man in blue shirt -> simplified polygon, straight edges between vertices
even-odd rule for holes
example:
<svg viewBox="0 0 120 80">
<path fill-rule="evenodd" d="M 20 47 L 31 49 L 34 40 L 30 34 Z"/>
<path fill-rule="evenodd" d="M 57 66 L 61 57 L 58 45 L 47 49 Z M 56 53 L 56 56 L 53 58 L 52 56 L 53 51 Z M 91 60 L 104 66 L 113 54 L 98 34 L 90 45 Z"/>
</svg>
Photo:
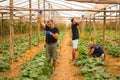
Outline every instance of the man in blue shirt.
<svg viewBox="0 0 120 80">
<path fill-rule="evenodd" d="M 89 53 L 88 51 L 88 55 L 95 57 L 104 57 L 105 59 L 105 55 L 103 50 L 102 47 L 99 46 L 95 44 L 92 43 L 94 42 L 89 42 L 88 45 L 90 48 Z"/>
</svg>

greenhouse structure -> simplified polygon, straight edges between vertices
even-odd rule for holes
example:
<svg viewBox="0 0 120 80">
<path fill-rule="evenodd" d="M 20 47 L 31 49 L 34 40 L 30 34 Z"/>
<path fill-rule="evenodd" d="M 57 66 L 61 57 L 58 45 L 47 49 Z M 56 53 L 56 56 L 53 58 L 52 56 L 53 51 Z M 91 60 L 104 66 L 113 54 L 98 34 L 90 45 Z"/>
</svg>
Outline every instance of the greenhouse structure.
<svg viewBox="0 0 120 80">
<path fill-rule="evenodd" d="M 0 80 L 120 80 L 120 0 L 21 0 L 0 0 Z M 98 46 L 104 51 L 104 56 L 97 57 L 97 56 L 94 57 L 88 54 L 94 48 L 89 46 L 90 41 L 94 45 Z M 52 45 L 55 43 L 47 43 L 52 40 L 56 41 L 57 46 L 56 48 L 57 52 L 55 51 L 51 52 L 51 58 L 47 57 L 48 52 L 49 54 L 47 45 Z M 79 38 L 77 48 L 74 49 L 74 44 L 73 33 L 78 34 Z M 58 29 L 58 32 L 52 31 L 53 29 L 49 27 L 53 24 L 54 29 Z M 56 52 L 57 59 L 54 59 L 54 53 Z M 76 57 L 75 61 L 72 60 L 73 56 Z M 77 24 L 76 29 L 72 29 L 75 27 L 74 24 Z M 48 29 L 52 32 L 47 33 Z M 73 54 L 75 49 L 75 54 Z M 53 74 L 54 70 L 56 72 Z M 76 23 L 73 22 L 76 20 Z M 81 23 L 78 22 L 81 20 Z"/>
</svg>

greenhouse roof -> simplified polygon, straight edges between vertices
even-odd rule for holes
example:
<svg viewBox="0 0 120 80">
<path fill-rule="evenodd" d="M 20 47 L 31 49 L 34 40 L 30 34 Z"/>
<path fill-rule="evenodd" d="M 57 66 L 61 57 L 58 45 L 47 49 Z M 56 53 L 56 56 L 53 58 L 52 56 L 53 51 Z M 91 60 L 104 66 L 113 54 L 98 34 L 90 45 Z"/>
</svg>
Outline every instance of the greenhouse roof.
<svg viewBox="0 0 120 80">
<path fill-rule="evenodd" d="M 14 0 L 13 4 L 15 5 L 13 6 L 14 12 L 14 19 L 20 19 L 22 17 L 26 19 L 28 19 L 30 14 L 29 13 L 30 9 L 32 12 L 32 19 L 35 19 L 36 21 L 38 12 L 39 9 L 43 9 L 45 12 L 46 16 L 44 16 L 46 20 L 49 18 L 53 18 L 57 20 L 59 19 L 60 20 L 65 20 L 63 21 L 70 19 L 72 17 L 81 17 L 84 13 L 85 17 L 89 18 L 95 14 L 96 14 L 97 17 L 103 14 L 102 12 L 106 11 L 109 17 L 109 15 L 110 15 L 114 16 L 119 13 L 114 13 L 117 12 L 119 12 L 119 4 L 116 8 L 115 4 L 116 5 L 120 3 L 120 0 L 18 0 Z M 4 19 L 9 19 L 10 7 L 10 0 L 0 0 L 0 13 L 4 14 Z M 29 8 L 29 1 L 31 1 L 31 8 Z M 110 12 L 114 12 L 113 14 L 110 14 Z M 38 6 L 38 2 L 40 4 L 40 6 Z M 3 15 L 0 15 L 0 19 L 2 16 Z M 105 8 L 106 8 L 106 10 L 102 10 Z M 41 1 L 39 2 L 37 1 Z M 110 7 L 111 6 L 113 7 Z"/>
</svg>

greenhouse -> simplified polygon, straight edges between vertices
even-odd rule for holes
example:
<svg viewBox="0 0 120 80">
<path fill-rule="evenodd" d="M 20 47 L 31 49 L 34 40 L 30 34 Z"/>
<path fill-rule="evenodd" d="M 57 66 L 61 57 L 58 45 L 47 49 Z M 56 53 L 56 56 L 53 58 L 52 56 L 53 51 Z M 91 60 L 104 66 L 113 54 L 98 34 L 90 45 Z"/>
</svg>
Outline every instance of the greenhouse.
<svg viewBox="0 0 120 80">
<path fill-rule="evenodd" d="M 120 80 L 120 0 L 21 0 L 0 0 L 0 80 Z"/>
</svg>

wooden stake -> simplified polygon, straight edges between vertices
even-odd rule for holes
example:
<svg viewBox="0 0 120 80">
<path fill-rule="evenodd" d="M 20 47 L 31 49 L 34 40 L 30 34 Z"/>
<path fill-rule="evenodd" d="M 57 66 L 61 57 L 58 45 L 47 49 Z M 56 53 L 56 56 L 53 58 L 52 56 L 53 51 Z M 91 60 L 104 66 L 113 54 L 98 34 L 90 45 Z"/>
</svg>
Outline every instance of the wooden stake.
<svg viewBox="0 0 120 80">
<path fill-rule="evenodd" d="M 13 18 L 13 0 L 10 0 L 10 66 L 11 64 L 10 68 L 12 73 L 13 67 L 12 67 L 14 55 L 14 31 Z"/>
<path fill-rule="evenodd" d="M 96 30 L 95 19 L 95 14 L 94 16 L 94 20 L 93 18 L 94 23 L 94 27 L 93 25 L 94 31 L 94 37 L 95 39 L 97 35 Z"/>
<path fill-rule="evenodd" d="M 3 13 L 1 13 L 2 17 L 2 21 L 1 25 L 2 23 L 1 28 L 1 42 L 3 39 L 3 31 L 4 33 L 3 29 L 4 25 L 3 24 L 4 20 L 3 19 Z"/>
<path fill-rule="evenodd" d="M 40 41 L 40 29 L 39 18 L 38 20 L 38 45 Z M 38 0 L 38 9 L 40 9 L 40 0 Z"/>
<path fill-rule="evenodd" d="M 49 14 L 48 19 L 51 19 L 50 15 L 51 17 L 51 11 L 49 11 Z M 50 5 L 50 3 L 48 3 L 49 7 L 49 10 L 51 8 Z"/>
<path fill-rule="evenodd" d="M 103 37 L 102 44 L 104 50 L 105 37 L 106 25 L 106 12 L 104 12 L 104 16 L 103 27 Z M 106 10 L 106 8 L 103 9 Z"/>
<path fill-rule="evenodd" d="M 116 13 L 116 17 L 115 26 L 115 38 L 117 38 L 117 34 L 118 28 L 117 17 L 117 12 L 114 13 Z M 116 5 L 116 10 L 118 10 L 118 5 Z"/>
<path fill-rule="evenodd" d="M 30 13 L 29 17 L 29 21 L 30 31 L 30 44 L 29 42 L 30 46 L 30 50 L 32 47 L 32 14 L 31 16 L 32 12 L 30 9 L 29 13 Z M 29 8 L 31 8 L 31 0 L 29 0 Z"/>
<path fill-rule="evenodd" d="M 118 29 L 119 27 L 118 31 L 119 29 L 119 40 L 120 38 L 120 11 L 119 14 L 119 24 Z M 119 5 L 119 11 L 120 9 L 120 3 Z"/>
<path fill-rule="evenodd" d="M 87 25 L 87 17 L 86 19 L 86 27 Z"/>
<path fill-rule="evenodd" d="M 112 27 L 111 23 L 112 21 L 111 22 L 112 17 L 111 19 L 112 13 L 111 11 L 110 13 L 110 35 L 111 37 Z M 111 10 L 111 6 L 110 9 Z"/>
<path fill-rule="evenodd" d="M 44 1 L 44 6 L 43 4 L 44 12 L 44 23 L 45 21 L 45 16 L 46 18 L 45 11 L 45 0 Z"/>
</svg>

